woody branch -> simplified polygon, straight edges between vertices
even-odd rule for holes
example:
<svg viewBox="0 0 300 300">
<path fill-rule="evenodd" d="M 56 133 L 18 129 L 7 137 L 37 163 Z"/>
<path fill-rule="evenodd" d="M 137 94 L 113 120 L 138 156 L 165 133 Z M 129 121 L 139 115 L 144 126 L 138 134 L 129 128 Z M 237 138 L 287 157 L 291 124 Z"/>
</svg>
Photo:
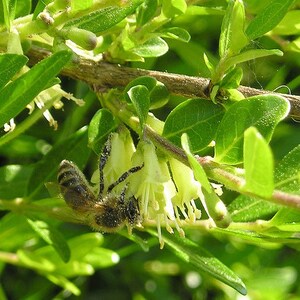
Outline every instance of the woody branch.
<svg viewBox="0 0 300 300">
<path fill-rule="evenodd" d="M 165 84 L 165 85 L 171 93 L 188 97 L 200 97 L 209 99 L 209 78 L 189 76 L 149 70 L 132 68 L 117 64 L 113 64 L 102 60 L 97 62 L 91 59 L 80 57 L 78 57 L 72 64 L 63 69 L 62 74 L 71 78 L 83 81 L 92 86 L 99 91 L 103 90 L 104 91 L 111 88 L 124 87 L 132 80 L 140 76 L 151 76 Z M 240 86 L 238 89 L 245 97 L 264 94 L 272 94 L 279 95 L 286 98 L 291 103 L 291 108 L 289 116 L 300 120 L 300 96 L 277 93 L 270 91 L 262 90 L 244 86 Z M 28 55 L 32 64 L 34 64 L 51 54 L 50 52 L 41 48 L 34 47 L 29 51 Z"/>
</svg>

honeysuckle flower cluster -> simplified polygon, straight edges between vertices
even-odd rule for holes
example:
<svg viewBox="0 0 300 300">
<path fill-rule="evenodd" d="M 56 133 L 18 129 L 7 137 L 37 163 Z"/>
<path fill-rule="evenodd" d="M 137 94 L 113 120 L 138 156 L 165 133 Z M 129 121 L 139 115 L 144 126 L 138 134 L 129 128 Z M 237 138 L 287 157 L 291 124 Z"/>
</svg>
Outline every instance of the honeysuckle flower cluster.
<svg viewBox="0 0 300 300">
<path fill-rule="evenodd" d="M 153 143 L 147 140 L 141 140 L 135 149 L 131 136 L 128 130 L 123 128 L 121 131 L 111 134 L 110 138 L 111 144 L 111 153 L 104 170 L 105 185 L 107 186 L 118 179 L 120 175 L 127 171 L 134 166 L 144 166 L 137 172 L 131 174 L 123 185 L 120 185 L 118 193 L 126 184 L 128 187 L 128 191 L 138 199 L 140 212 L 144 224 L 155 222 L 157 228 L 158 236 L 161 247 L 163 247 L 164 242 L 162 236 L 162 227 L 165 227 L 168 232 L 173 233 L 174 227 L 182 237 L 184 233 L 182 226 L 187 223 L 191 224 L 201 217 L 201 212 L 196 206 L 195 199 L 202 195 L 200 183 L 195 180 L 191 169 L 175 159 L 158 155 L 157 150 Z M 99 172 L 96 171 L 92 178 L 92 182 L 96 183 L 99 182 Z"/>
<path fill-rule="evenodd" d="M 32 114 L 36 107 L 43 111 L 43 115 L 48 122 L 50 126 L 52 126 L 56 131 L 57 127 L 57 121 L 53 117 L 49 110 L 51 106 L 57 109 L 61 109 L 63 106 L 63 102 L 60 100 L 63 98 L 74 101 L 77 105 L 82 106 L 85 102 L 83 100 L 75 98 L 73 95 L 62 90 L 59 84 L 57 84 L 43 91 L 31 102 L 26 106 L 29 110 L 29 114 Z M 14 119 L 11 119 L 9 123 L 4 124 L 4 131 L 9 132 L 14 130 L 16 126 Z"/>
</svg>

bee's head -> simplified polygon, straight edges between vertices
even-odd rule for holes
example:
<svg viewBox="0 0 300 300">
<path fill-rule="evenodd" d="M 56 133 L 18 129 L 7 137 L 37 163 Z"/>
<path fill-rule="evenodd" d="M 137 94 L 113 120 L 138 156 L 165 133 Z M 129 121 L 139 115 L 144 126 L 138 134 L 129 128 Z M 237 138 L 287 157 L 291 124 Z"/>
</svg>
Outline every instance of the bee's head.
<svg viewBox="0 0 300 300">
<path fill-rule="evenodd" d="M 135 197 L 131 197 L 127 203 L 125 210 L 125 214 L 127 219 L 130 226 L 134 226 L 140 223 L 141 221 L 141 220 L 138 203 L 137 199 Z"/>
</svg>

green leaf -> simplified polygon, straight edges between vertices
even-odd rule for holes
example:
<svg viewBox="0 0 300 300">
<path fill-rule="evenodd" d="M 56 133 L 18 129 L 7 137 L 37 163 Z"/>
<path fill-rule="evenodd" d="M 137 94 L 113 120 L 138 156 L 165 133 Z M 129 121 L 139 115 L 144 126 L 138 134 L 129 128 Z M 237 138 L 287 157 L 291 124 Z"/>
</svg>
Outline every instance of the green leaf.
<svg viewBox="0 0 300 300">
<path fill-rule="evenodd" d="M 174 252 L 178 257 L 186 263 L 190 264 L 198 270 L 200 270 L 210 275 L 233 288 L 243 295 L 247 295 L 247 291 L 245 286 L 241 279 L 231 270 L 221 262 L 217 258 L 213 256 L 206 250 L 202 248 L 198 245 L 192 241 L 186 238 L 179 238 L 175 235 L 167 235 L 162 237 L 165 242 Z M 148 230 L 149 233 L 155 236 L 157 236 L 156 232 L 152 230 Z"/>
<path fill-rule="evenodd" d="M 28 58 L 22 55 L 10 54 L 1 54 L 0 57 L 0 67 L 1 65 L 0 74 L 0 91 L 19 70 L 25 65 L 28 60 Z"/>
<path fill-rule="evenodd" d="M 48 280 L 61 287 L 65 290 L 69 291 L 75 295 L 75 296 L 79 296 L 81 293 L 80 289 L 73 283 L 63 276 L 56 274 L 49 274 L 46 276 L 48 279 Z"/>
<path fill-rule="evenodd" d="M 46 5 L 50 3 L 52 1 L 50 0 L 39 0 L 34 10 L 33 16 L 33 20 L 35 20 L 39 13 L 43 11 Z"/>
<path fill-rule="evenodd" d="M 74 0 L 70 2 L 71 8 L 71 12 L 73 13 L 87 9 L 88 9 L 93 5 L 93 1 L 91 0 L 84 0 L 86 1 L 78 0 Z"/>
<path fill-rule="evenodd" d="M 0 16 L 3 8 L 4 16 L 4 17 L 7 28 L 10 28 L 10 22 L 17 18 L 18 17 L 25 16 L 31 12 L 31 7 L 32 1 L 30 0 L 2 0 L 0 6 Z"/>
<path fill-rule="evenodd" d="M 146 0 L 139 6 L 137 10 L 136 17 L 137 27 L 140 27 L 144 25 L 150 21 L 155 16 L 157 9 L 157 4 L 158 6 L 157 0 Z"/>
<path fill-rule="evenodd" d="M 134 106 L 140 121 L 140 126 L 142 129 L 146 121 L 149 109 L 150 103 L 150 99 L 149 90 L 143 85 L 137 85 L 127 90 L 127 94 Z"/>
<path fill-rule="evenodd" d="M 88 130 L 88 144 L 91 149 L 98 155 L 100 154 L 103 146 L 106 141 L 108 136 L 117 126 L 117 122 L 116 120 L 109 110 L 103 108 L 99 110 L 98 110 L 91 120 Z"/>
<path fill-rule="evenodd" d="M 164 84 L 158 81 L 156 81 L 156 83 L 155 87 L 151 90 L 150 91 L 150 109 L 156 109 L 162 107 L 166 104 L 168 103 L 170 94 L 168 90 Z"/>
<path fill-rule="evenodd" d="M 86 146 L 87 144 L 87 128 L 83 128 L 68 138 L 61 141 L 54 146 L 35 166 L 32 173 L 28 183 L 27 189 L 27 193 L 31 199 L 43 188 L 45 183 L 49 181 L 53 181 L 55 179 L 59 164 L 63 159 L 67 159 L 72 160 L 81 168 L 84 166 L 89 155 L 89 152 Z"/>
<path fill-rule="evenodd" d="M 300 31 L 300 10 L 293 10 L 287 12 L 284 17 L 278 25 L 272 30 L 272 34 L 281 35 L 299 35 Z"/>
<path fill-rule="evenodd" d="M 146 42 L 131 49 L 133 53 L 142 57 L 158 57 L 163 55 L 169 50 L 168 45 L 164 40 L 157 36 L 147 40 Z"/>
<path fill-rule="evenodd" d="M 65 239 L 61 233 L 49 224 L 43 221 L 39 220 L 35 220 L 27 219 L 27 221 L 34 231 L 47 243 L 52 246 L 59 255 L 64 262 L 65 262 L 69 261 L 70 257 L 70 249 Z"/>
<path fill-rule="evenodd" d="M 253 198 L 244 195 L 240 195 L 227 207 L 231 215 L 232 220 L 235 222 L 250 222 L 254 221 L 258 219 L 264 219 L 268 218 L 278 211 L 279 206 L 270 202 L 264 201 L 257 198 Z"/>
<path fill-rule="evenodd" d="M 133 87 L 138 85 L 142 85 L 146 87 L 147 88 L 149 92 L 150 102 L 150 109 L 154 109 L 159 108 L 163 106 L 168 102 L 169 98 L 169 93 L 165 85 L 153 77 L 149 76 L 142 76 L 133 80 L 125 87 L 124 92 L 125 99 L 129 102 L 131 102 L 131 101 L 128 96 L 128 91 Z"/>
<path fill-rule="evenodd" d="M 283 231 L 299 232 L 300 228 L 300 212 L 297 210 L 289 208 L 283 207 L 282 207 L 268 223 L 269 226 L 275 227 Z"/>
<path fill-rule="evenodd" d="M 242 162 L 243 156 L 243 136 L 246 129 L 252 126 L 256 127 L 258 130 L 267 141 L 270 141 L 273 132 L 278 122 L 287 116 L 290 106 L 287 100 L 277 95 L 257 95 L 232 104 L 224 116 L 218 128 L 216 135 L 215 160 L 220 163 L 229 164 L 237 164 Z"/>
<path fill-rule="evenodd" d="M 24 74 L 5 87 L 0 92 L 0 127 L 1 127 L 12 118 L 18 114 L 42 91 L 49 86 L 49 84 L 71 58 L 71 52 L 67 51 L 63 51 L 55 53 L 37 64 L 29 71 Z"/>
<path fill-rule="evenodd" d="M 84 257 L 84 261 L 90 264 L 95 268 L 105 268 L 110 267 L 115 265 L 119 262 L 120 258 L 118 254 L 114 251 L 104 248 L 99 247 L 95 248 Z M 101 259 L 98 258 L 101 257 Z"/>
<path fill-rule="evenodd" d="M 9 0 L 4 0 L 0 3 L 3 5 L 0 5 L 1 19 L 1 23 L 5 25 L 7 29 L 10 29 L 10 17 L 9 4 Z"/>
<path fill-rule="evenodd" d="M 170 27 L 172 28 L 168 28 L 162 31 L 159 32 L 160 36 L 167 38 L 178 40 L 183 42 L 188 43 L 189 42 L 191 37 L 189 33 L 185 29 L 178 27 Z"/>
<path fill-rule="evenodd" d="M 223 117 L 224 111 L 222 107 L 214 104 L 206 99 L 190 99 L 177 106 L 168 116 L 164 125 L 163 136 L 171 141 L 179 147 L 181 144 L 181 135 L 186 132 L 188 136 L 194 153 L 198 153 L 206 149 L 213 139 L 214 140 L 217 129 L 222 117 Z"/>
<path fill-rule="evenodd" d="M 282 56 L 283 52 L 277 49 L 273 49 L 269 50 L 265 49 L 253 49 L 241 53 L 226 59 L 222 65 L 222 67 L 224 70 L 224 72 L 230 68 L 231 67 L 237 64 L 251 60 L 267 56 L 274 55 Z"/>
<path fill-rule="evenodd" d="M 96 34 L 98 34 L 112 27 L 120 22 L 135 11 L 135 9 L 144 1 L 140 0 L 134 0 L 128 1 L 128 5 L 122 7 L 116 6 L 110 6 L 100 10 L 92 12 L 77 19 L 67 22 L 64 27 L 74 26 L 83 29 L 90 31 Z"/>
<path fill-rule="evenodd" d="M 248 35 L 248 38 L 252 40 L 257 38 L 268 32 L 274 28 L 283 18 L 286 14 L 290 7 L 296 0 L 284 0 L 286 1 L 278 0 L 272 0 L 263 10 L 259 12 L 257 16 L 250 22 L 246 30 L 246 34 Z"/>
<path fill-rule="evenodd" d="M 50 272 L 54 271 L 56 267 L 54 261 L 50 261 L 47 257 L 40 256 L 35 254 L 35 253 L 28 250 L 23 249 L 19 249 L 17 252 L 18 259 L 19 259 L 22 265 L 40 272 Z"/>
<path fill-rule="evenodd" d="M 271 197 L 274 190 L 273 170 L 274 170 L 272 153 L 270 147 L 257 130 L 256 128 L 250 127 L 245 131 L 244 136 L 244 164 L 246 184 L 243 188 L 247 191 L 263 197 Z"/>
<path fill-rule="evenodd" d="M 300 194 L 300 145 L 296 147 L 286 155 L 278 165 L 275 170 L 275 185 L 276 189 L 279 189 L 283 191 L 292 193 L 296 194 Z"/>
<path fill-rule="evenodd" d="M 184 14 L 187 8 L 187 5 L 185 0 L 165 0 L 163 1 L 162 2 L 162 11 L 164 15 L 168 18 L 172 18 L 178 15 Z"/>
<path fill-rule="evenodd" d="M 295 39 L 287 45 L 286 50 L 291 51 L 300 52 L 300 38 L 297 38 Z"/>
<path fill-rule="evenodd" d="M 26 242 L 35 238 L 36 236 L 27 222 L 26 218 L 22 215 L 10 212 L 4 215 L 0 220 L 0 229 L 1 251 L 14 251 L 19 248 L 22 248 Z M 0 205 L 0 210 L 4 209 Z"/>
<path fill-rule="evenodd" d="M 201 201 L 209 217 L 213 219 L 217 226 L 222 227 L 228 227 L 231 221 L 231 218 L 227 211 L 226 207 L 222 201 L 215 193 L 211 185 L 203 168 L 200 163 L 191 152 L 189 148 L 189 144 L 188 137 L 186 133 L 184 133 L 181 138 L 182 147 L 187 155 L 190 166 L 194 173 L 195 178 L 201 185 L 203 187 L 202 192 L 204 196 Z"/>
<path fill-rule="evenodd" d="M 186 154 L 188 158 L 189 163 L 194 173 L 196 179 L 202 186 L 204 188 L 209 192 L 213 190 L 212 189 L 211 185 L 203 168 L 200 163 L 196 160 L 195 156 L 191 153 L 189 146 L 189 143 L 188 136 L 185 132 L 181 137 L 181 141 L 182 147 Z"/>
<path fill-rule="evenodd" d="M 241 49 L 245 47 L 249 42 L 247 37 L 244 32 L 245 22 L 245 13 L 244 9 L 243 2 L 239 0 L 230 0 L 222 23 L 220 38 L 219 45 L 219 54 L 221 58 L 234 55 L 239 53 Z"/>
<path fill-rule="evenodd" d="M 72 251 L 72 255 L 71 256 L 72 260 L 81 260 L 87 255 L 92 252 L 93 249 L 98 247 L 102 244 L 103 240 L 103 235 L 97 232 L 90 232 L 92 233 L 87 233 L 73 238 L 68 241 L 69 246 Z"/>
<path fill-rule="evenodd" d="M 212 229 L 212 232 L 219 235 L 226 236 L 232 237 L 236 240 L 239 239 L 254 245 L 271 249 L 277 249 L 278 245 L 289 244 L 295 245 L 299 243 L 299 239 L 292 237 L 293 233 L 282 234 L 278 233 L 278 229 L 274 235 L 274 228 L 269 231 L 265 226 L 269 226 L 267 221 L 261 221 L 261 226 L 256 226 L 256 224 L 251 228 L 259 229 L 259 232 L 253 230 L 233 229 L 229 228 L 224 229 L 216 227 Z M 251 223 L 250 225 L 249 227 L 245 224 L 245 227 L 248 228 L 251 227 Z M 238 226 L 233 226 L 236 227 Z"/>
<path fill-rule="evenodd" d="M 237 67 L 235 68 L 234 68 L 224 76 L 224 77 L 219 84 L 220 88 L 229 89 L 236 89 L 240 86 L 240 82 L 241 82 L 243 76 L 243 72 L 242 68 L 238 67 Z"/>
<path fill-rule="evenodd" d="M 225 12 L 224 11 L 221 7 L 209 7 L 203 6 L 189 5 L 186 10 L 185 15 L 190 15 L 195 16 L 199 15 L 201 16 L 210 15 L 208 16 L 215 15 L 224 15 Z"/>
<path fill-rule="evenodd" d="M 7 165 L 0 168 L 0 183 L 1 199 L 13 199 L 17 197 L 24 197 L 29 178 L 33 169 L 32 166 L 26 165 Z"/>
<path fill-rule="evenodd" d="M 30 0 L 15 0 L 16 4 L 15 10 L 15 14 L 14 18 L 15 18 L 28 15 L 29 13 L 30 15 L 32 5 L 32 1 Z"/>
<path fill-rule="evenodd" d="M 80 276 L 86 276 L 94 273 L 94 268 L 92 264 L 94 261 L 95 253 L 99 253 L 98 248 L 103 239 L 101 233 L 90 233 L 81 235 L 71 239 L 68 242 L 69 247 L 72 251 L 70 260 L 66 263 L 60 260 L 57 253 L 52 246 L 45 246 L 33 251 L 18 250 L 17 254 L 22 264 L 29 268 L 37 270 L 45 276 L 51 275 L 67 277 Z M 110 253 L 110 259 L 108 253 L 106 253 L 106 265 L 112 264 L 113 259 L 115 264 L 118 260 L 118 256 Z M 97 263 L 96 267 L 100 268 L 101 264 Z"/>
</svg>

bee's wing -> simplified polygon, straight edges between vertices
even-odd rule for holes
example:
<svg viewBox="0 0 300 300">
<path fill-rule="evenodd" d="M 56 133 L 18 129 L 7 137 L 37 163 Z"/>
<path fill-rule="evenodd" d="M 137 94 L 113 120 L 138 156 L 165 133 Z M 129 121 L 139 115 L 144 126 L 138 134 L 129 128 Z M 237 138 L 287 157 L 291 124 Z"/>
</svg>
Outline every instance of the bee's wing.
<svg viewBox="0 0 300 300">
<path fill-rule="evenodd" d="M 70 187 L 60 186 L 61 193 L 65 201 L 69 206 L 75 210 L 82 211 L 86 211 L 90 210 L 90 208 L 94 206 L 96 199 L 94 195 L 88 188 L 88 190 L 83 186 L 79 185 L 74 187 Z"/>
<path fill-rule="evenodd" d="M 87 211 L 96 202 L 96 198 L 89 185 L 83 174 L 74 163 L 70 162 L 72 161 L 63 160 L 60 165 L 58 176 L 58 181 L 60 186 L 60 190 L 67 204 L 72 208 L 79 211 Z"/>
</svg>

